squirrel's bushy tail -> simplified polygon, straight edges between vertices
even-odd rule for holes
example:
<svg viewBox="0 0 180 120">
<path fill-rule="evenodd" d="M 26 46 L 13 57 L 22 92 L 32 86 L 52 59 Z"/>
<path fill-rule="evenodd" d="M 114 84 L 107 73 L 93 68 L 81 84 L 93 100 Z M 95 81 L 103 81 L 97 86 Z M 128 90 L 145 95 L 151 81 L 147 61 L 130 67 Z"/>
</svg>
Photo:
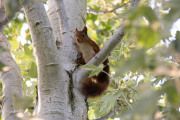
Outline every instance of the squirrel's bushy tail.
<svg viewBox="0 0 180 120">
<path fill-rule="evenodd" d="M 103 62 L 104 66 L 103 71 L 101 72 L 96 76 L 90 77 L 92 78 L 87 78 L 86 80 L 82 82 L 82 89 L 83 95 L 84 93 L 87 97 L 91 97 L 91 98 L 99 96 L 106 90 L 109 84 L 109 77 L 107 73 L 109 73 L 108 59 L 107 59 Z"/>
</svg>

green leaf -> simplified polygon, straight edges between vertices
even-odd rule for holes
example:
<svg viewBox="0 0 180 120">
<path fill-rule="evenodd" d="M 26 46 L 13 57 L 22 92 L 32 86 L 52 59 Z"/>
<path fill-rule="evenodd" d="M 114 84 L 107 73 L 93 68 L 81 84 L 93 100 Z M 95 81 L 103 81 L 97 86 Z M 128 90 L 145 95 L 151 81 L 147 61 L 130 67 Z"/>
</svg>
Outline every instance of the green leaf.
<svg viewBox="0 0 180 120">
<path fill-rule="evenodd" d="M 152 9 L 151 7 L 145 6 L 142 6 L 138 7 L 131 9 L 126 13 L 123 14 L 125 14 L 130 17 L 128 18 L 133 21 L 134 20 L 135 20 L 140 17 L 143 16 L 145 16 L 147 20 L 151 23 L 152 23 L 158 20 L 155 13 Z"/>
<path fill-rule="evenodd" d="M 29 76 L 32 78 L 37 78 L 37 67 L 36 63 L 32 61 L 31 64 L 29 71 Z"/>
<path fill-rule="evenodd" d="M 91 77 L 99 74 L 103 69 L 103 65 L 101 65 L 98 67 L 94 65 L 84 65 L 79 67 L 89 70 L 93 70 L 92 71 L 89 75 L 89 77 Z"/>
<path fill-rule="evenodd" d="M 160 93 L 158 92 L 154 92 L 152 93 L 151 93 L 145 96 L 138 101 L 137 100 L 137 104 L 132 108 L 134 109 L 130 111 L 126 111 L 122 112 L 122 114 L 120 115 L 122 119 L 129 120 L 127 119 L 131 120 L 135 120 L 144 119 L 148 117 L 148 115 L 151 116 L 153 115 L 155 110 L 157 109 L 156 105 L 158 101 L 158 99 L 160 95 Z"/>
<path fill-rule="evenodd" d="M 29 49 L 29 44 L 25 44 L 24 47 L 25 53 L 29 55 L 30 56 L 34 55 L 33 54 L 33 50 Z"/>
<path fill-rule="evenodd" d="M 93 119 L 94 115 L 95 111 L 94 113 L 94 109 L 90 108 L 89 107 L 88 115 L 89 119 Z"/>
<path fill-rule="evenodd" d="M 5 65 L 1 62 L 0 63 L 0 72 L 2 70 Z"/>
<path fill-rule="evenodd" d="M 117 67 L 115 67 L 116 72 L 115 76 L 121 75 L 129 71 L 136 72 L 134 71 L 141 70 L 153 70 L 157 67 L 160 62 L 156 57 L 154 54 L 148 55 L 150 54 L 147 54 L 145 49 L 141 49 L 139 50 L 135 50 L 131 52 L 131 57 L 128 59 L 124 59 L 124 60 L 122 59 L 123 62 L 116 63 L 116 66 L 119 66 Z"/>
<path fill-rule="evenodd" d="M 118 90 L 114 95 L 114 93 L 110 93 L 102 97 L 101 101 L 103 102 L 103 103 L 100 108 L 100 111 L 102 115 L 107 114 L 113 107 L 114 109 L 114 107 L 117 102 L 117 98 L 120 97 L 120 96 L 122 92 L 122 90 Z"/>
<path fill-rule="evenodd" d="M 97 20 L 97 15 L 89 14 L 91 15 L 88 15 L 86 19 L 89 19 L 93 21 L 93 22 Z"/>
<path fill-rule="evenodd" d="M 163 84 L 163 90 L 165 91 L 167 95 L 167 99 L 168 101 L 172 106 L 173 107 L 177 109 L 179 105 L 180 101 L 180 94 L 179 96 L 178 92 L 176 88 L 176 84 L 175 86 L 172 80 L 169 80 L 167 81 Z M 179 88 L 178 84 L 177 85 Z"/>
<path fill-rule="evenodd" d="M 18 42 L 16 37 L 13 37 L 12 40 L 9 40 L 9 37 L 8 39 L 10 43 L 11 47 L 11 51 L 13 51 L 17 49 L 18 49 L 20 43 Z"/>
</svg>

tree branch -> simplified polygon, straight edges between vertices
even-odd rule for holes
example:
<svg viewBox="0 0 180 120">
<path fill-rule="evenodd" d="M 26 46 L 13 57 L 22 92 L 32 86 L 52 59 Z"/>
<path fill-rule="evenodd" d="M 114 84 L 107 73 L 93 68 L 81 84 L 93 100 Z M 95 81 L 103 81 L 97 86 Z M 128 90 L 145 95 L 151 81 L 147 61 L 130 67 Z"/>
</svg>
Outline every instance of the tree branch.
<svg viewBox="0 0 180 120">
<path fill-rule="evenodd" d="M 69 26 L 68 19 L 66 12 L 65 6 L 63 0 L 55 0 L 56 10 L 58 14 L 58 18 L 60 27 L 61 36 L 62 46 L 59 46 L 64 48 L 61 49 L 60 47 L 60 56 L 61 56 L 63 65 L 65 70 L 68 71 L 72 71 L 72 68 L 75 68 L 71 66 L 74 66 L 74 61 L 72 59 L 72 55 L 74 54 L 75 46 L 73 43 L 74 43 L 74 39 L 70 36 L 70 30 Z"/>
<path fill-rule="evenodd" d="M 33 42 L 33 47 L 35 48 L 35 52 L 38 62 L 38 64 L 47 65 L 58 64 L 59 62 L 59 57 L 57 57 L 57 50 L 54 37 L 53 34 L 48 18 L 43 2 L 40 0 L 28 0 L 26 4 L 23 5 L 25 12 L 26 17 L 28 22 Z"/>
<path fill-rule="evenodd" d="M 52 117 L 52 116 L 56 116 L 55 120 L 56 119 L 63 119 L 64 115 L 68 113 L 66 109 L 60 109 L 63 108 L 67 108 L 68 104 L 67 100 L 68 94 L 67 89 L 68 91 L 68 83 L 66 79 L 64 79 L 65 74 L 66 74 L 61 63 L 60 59 L 53 34 L 53 32 L 45 9 L 42 0 L 27 0 L 27 4 L 23 5 L 30 30 L 33 43 L 33 48 L 35 51 L 36 58 L 37 62 L 38 72 L 38 112 L 38 116 L 43 117 L 41 118 L 48 119 Z M 53 110 L 54 114 L 51 114 Z"/>
<path fill-rule="evenodd" d="M 5 9 L 4 5 L 0 4 L 0 17 L 1 15 L 0 20 L 0 30 L 3 31 L 3 27 L 5 23 L 6 19 L 6 16 Z"/>
<path fill-rule="evenodd" d="M 5 50 L 0 50 L 0 62 L 4 64 L 6 66 L 2 68 L 4 69 L 3 70 L 0 74 L 0 79 L 2 80 L 3 92 L 3 99 L 1 99 L 2 111 L 2 116 L 4 120 L 9 119 L 18 120 L 18 119 L 14 113 L 17 112 L 19 112 L 14 108 L 13 101 L 13 95 L 15 95 L 21 98 L 22 96 L 23 98 L 23 81 L 22 76 L 20 72 L 20 70 L 18 66 L 12 56 L 10 52 L 10 45 L 6 37 L 3 33 L 3 31 L 0 31 L 0 47 L 4 49 Z"/>
<path fill-rule="evenodd" d="M 12 3 L 10 4 L 12 4 L 14 5 L 12 9 L 11 13 L 10 13 L 8 16 L 6 12 L 6 16 L 2 19 L 4 20 L 0 20 L 0 29 L 2 29 L 2 27 L 10 21 L 15 15 L 22 7 L 22 5 L 23 4 L 25 4 L 25 1 L 21 2 L 23 3 L 21 4 L 21 3 L 16 0 L 13 0 L 16 2 L 14 4 Z M 3 4 L 0 5 L 0 10 L 1 10 L 6 8 L 6 10 L 8 6 L 11 6 L 9 5 L 10 3 L 7 3 L 5 5 Z"/>
<path fill-rule="evenodd" d="M 117 106 L 115 106 L 113 110 L 112 110 L 106 115 L 96 120 L 106 120 L 116 113 L 116 110 L 117 112 L 119 108 L 118 104 Z"/>
<path fill-rule="evenodd" d="M 127 99 L 124 94 L 123 92 L 122 95 L 126 103 L 127 103 L 131 110 L 133 109 L 132 106 Z"/>
<path fill-rule="evenodd" d="M 55 0 L 56 9 L 57 11 L 59 20 L 61 33 L 62 35 L 69 32 L 70 31 L 69 28 L 68 20 L 65 8 L 63 0 Z"/>
<path fill-rule="evenodd" d="M 15 108 L 13 104 L 13 95 L 15 95 L 21 98 L 22 96 L 23 98 L 23 81 L 21 73 L 19 68 L 12 56 L 10 50 L 10 45 L 6 37 L 3 32 L 3 25 L 5 24 L 4 20 L 7 15 L 6 11 L 5 13 L 5 8 L 3 4 L 1 4 L 2 2 L 2 0 L 0 0 L 0 27 L 0 48 L 1 46 L 0 55 L 0 63 L 3 63 L 5 66 L 0 74 L 0 78 L 2 81 L 3 93 L 3 97 L 0 101 L 0 103 L 2 107 L 2 118 L 5 120 L 9 119 L 8 120 L 12 119 L 14 120 L 18 120 L 18 119 L 14 113 L 17 112 L 18 112 Z"/>
<path fill-rule="evenodd" d="M 96 15 L 101 14 L 105 14 L 114 12 L 118 9 L 130 3 L 128 2 L 129 3 L 125 3 L 119 6 L 115 5 L 116 6 L 118 7 L 113 8 L 113 9 L 108 11 L 108 10 L 103 11 L 99 10 L 99 11 L 92 10 L 89 8 L 88 7 L 87 13 L 88 13 Z"/>
</svg>

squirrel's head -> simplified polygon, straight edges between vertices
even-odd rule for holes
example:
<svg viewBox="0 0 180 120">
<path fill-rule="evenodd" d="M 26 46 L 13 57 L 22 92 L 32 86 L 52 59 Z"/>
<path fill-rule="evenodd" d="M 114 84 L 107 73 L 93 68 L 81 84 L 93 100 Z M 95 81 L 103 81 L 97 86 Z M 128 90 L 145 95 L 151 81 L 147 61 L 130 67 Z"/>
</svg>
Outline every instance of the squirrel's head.
<svg viewBox="0 0 180 120">
<path fill-rule="evenodd" d="M 87 29 L 86 25 L 82 31 L 78 31 L 76 27 L 75 34 L 75 38 L 78 43 L 85 43 L 88 39 L 87 30 Z"/>
</svg>

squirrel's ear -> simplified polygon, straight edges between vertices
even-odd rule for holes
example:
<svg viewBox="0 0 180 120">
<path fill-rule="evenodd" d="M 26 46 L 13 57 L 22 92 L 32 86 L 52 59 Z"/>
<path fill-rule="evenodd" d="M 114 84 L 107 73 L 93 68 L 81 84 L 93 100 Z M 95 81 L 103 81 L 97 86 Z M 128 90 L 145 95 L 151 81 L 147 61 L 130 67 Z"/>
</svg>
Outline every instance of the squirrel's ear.
<svg viewBox="0 0 180 120">
<path fill-rule="evenodd" d="M 75 32 L 76 34 L 78 31 L 76 27 Z"/>
<path fill-rule="evenodd" d="M 83 30 L 87 35 L 87 27 L 85 26 Z"/>
</svg>

